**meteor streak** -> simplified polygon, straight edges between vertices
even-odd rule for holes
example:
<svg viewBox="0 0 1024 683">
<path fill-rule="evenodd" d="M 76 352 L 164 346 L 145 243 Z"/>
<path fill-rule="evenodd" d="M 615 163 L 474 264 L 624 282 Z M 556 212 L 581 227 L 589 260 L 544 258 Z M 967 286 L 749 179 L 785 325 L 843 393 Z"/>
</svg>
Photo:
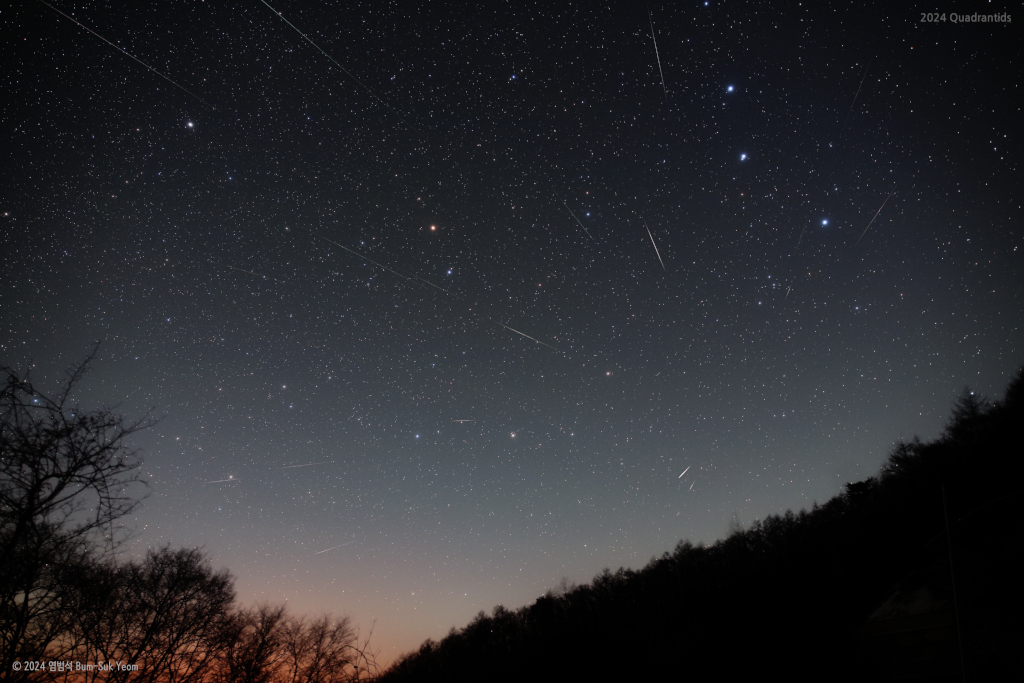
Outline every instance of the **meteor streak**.
<svg viewBox="0 0 1024 683">
<path fill-rule="evenodd" d="M 400 272 L 372 259 L 333 240 L 306 228 L 300 228 L 319 238 L 324 240 L 392 273 L 408 281 L 418 281 L 428 285 L 446 294 L 451 295 L 451 292 L 417 276 L 408 276 Z M 497 324 L 530 339 L 559 353 L 565 353 L 548 344 L 515 329 L 496 321 L 491 320 Z"/>
<path fill-rule="evenodd" d="M 239 481 L 232 476 L 226 479 L 204 482 L 204 484 L 212 484 L 219 483 L 234 482 Z"/>
<path fill-rule="evenodd" d="M 455 419 L 457 420 L 453 420 L 453 422 L 463 423 L 470 422 L 474 422 L 477 420 L 471 419 Z"/>
<path fill-rule="evenodd" d="M 159 76 L 179 89 L 202 102 L 216 111 L 216 107 L 154 68 L 145 63 L 122 48 L 58 9 L 43 0 L 39 0 L 39 2 L 90 33 L 122 53 L 155 74 Z"/>
<path fill-rule="evenodd" d="M 304 228 L 300 228 L 319 238 L 329 242 L 342 249 L 376 265 L 406 280 L 422 282 L 446 294 L 450 294 L 449 291 L 417 276 L 408 276 L 368 257 L 337 242 L 315 232 Z"/>
<path fill-rule="evenodd" d="M 592 241 L 594 239 L 589 232 L 576 215 L 562 198 L 556 193 L 555 195 L 561 202 L 569 212 L 583 230 Z"/>
<path fill-rule="evenodd" d="M 334 547 L 319 551 L 315 552 L 314 555 L 322 554 L 348 545 L 355 542 L 354 540 Z"/>
<path fill-rule="evenodd" d="M 662 67 L 660 60 L 660 56 L 657 45 L 653 25 L 653 21 L 649 7 L 648 6 L 649 21 L 651 30 L 652 40 L 654 44 L 658 66 L 666 102 L 668 102 L 668 97 L 663 74 Z"/>
<path fill-rule="evenodd" d="M 687 490 L 689 491 L 692 491 L 692 489 L 695 484 L 695 479 L 693 483 L 691 483 L 691 487 Z"/>
<path fill-rule="evenodd" d="M 537 343 L 552 349 L 553 350 L 560 353 L 564 353 L 554 347 L 513 328 L 496 321 L 492 321 L 494 322 L 502 327 L 534 341 Z"/>
<path fill-rule="evenodd" d="M 291 28 L 326 57 L 356 83 L 381 104 L 391 111 L 406 123 L 410 123 L 404 116 L 385 101 L 364 84 L 354 75 L 346 69 L 330 55 L 287 19 L 282 14 L 267 3 L 266 0 L 260 0 L 266 6 Z"/>
<path fill-rule="evenodd" d="M 887 202 L 891 197 L 895 190 L 895 185 L 893 189 L 888 195 L 883 203 L 860 236 L 855 244 L 858 244 L 871 226 L 884 207 Z"/>
<path fill-rule="evenodd" d="M 655 242 L 652 234 L 649 228 L 646 223 L 645 219 L 642 218 L 642 222 L 643 221 L 655 250 L 658 258 L 663 270 L 667 270 L 663 262 L 659 251 Z"/>
<path fill-rule="evenodd" d="M 859 85 L 854 98 L 842 127 L 840 133 L 841 134 L 846 125 L 854 107 L 857 98 L 861 89 L 867 73 L 870 66 L 871 61 L 870 58 L 863 74 Z"/>
<path fill-rule="evenodd" d="M 283 469 L 298 468 L 312 466 L 326 464 L 330 464 L 328 460 L 323 462 L 319 462 L 303 464 L 287 466 L 282 467 L 279 469 Z"/>
<path fill-rule="evenodd" d="M 686 473 L 690 468 L 692 466 L 687 466 L 687 468 L 681 473 L 677 479 L 679 478 L 683 478 L 681 477 L 686 474 Z"/>
</svg>

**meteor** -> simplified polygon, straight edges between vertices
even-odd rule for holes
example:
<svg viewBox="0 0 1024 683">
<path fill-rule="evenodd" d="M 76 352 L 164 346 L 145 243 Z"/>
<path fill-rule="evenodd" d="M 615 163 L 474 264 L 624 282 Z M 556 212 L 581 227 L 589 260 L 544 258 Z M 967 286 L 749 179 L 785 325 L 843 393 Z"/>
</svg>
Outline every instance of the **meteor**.
<svg viewBox="0 0 1024 683">
<path fill-rule="evenodd" d="M 695 484 L 695 479 L 693 483 L 691 483 L 691 487 L 687 490 L 689 491 L 692 491 L 692 489 Z"/>
<path fill-rule="evenodd" d="M 334 547 L 319 551 L 315 552 L 314 555 L 322 554 L 348 545 L 355 542 L 354 540 Z"/>
<path fill-rule="evenodd" d="M 303 464 L 287 466 L 282 467 L 279 469 L 283 469 L 298 468 L 312 466 L 326 464 L 331 464 L 327 461 L 319 462 Z"/>
<path fill-rule="evenodd" d="M 653 27 L 653 21 L 649 7 L 648 6 L 649 21 L 651 30 L 652 40 L 654 44 L 658 66 L 666 102 L 668 102 L 668 97 L 663 74 L 662 67 L 660 60 L 660 54 L 659 54 Z"/>
<path fill-rule="evenodd" d="M 842 127 L 840 133 L 841 134 L 846 125 L 854 107 L 856 100 L 863 85 L 867 73 L 870 66 L 871 61 L 870 58 L 866 67 L 852 103 Z"/>
<path fill-rule="evenodd" d="M 679 478 L 683 478 L 681 477 L 686 474 L 686 473 L 690 468 L 692 466 L 687 466 L 687 468 L 681 473 L 677 479 Z"/>
<path fill-rule="evenodd" d="M 889 199 L 895 191 L 895 185 L 893 189 L 888 195 L 883 203 L 860 236 L 855 244 L 858 244 L 866 233 L 882 210 Z"/>
<path fill-rule="evenodd" d="M 402 114 L 395 109 L 364 84 L 353 74 L 346 69 L 330 55 L 287 19 L 282 14 L 267 3 L 266 0 L 261 0 L 261 2 L 304 39 L 326 57 L 372 97 L 385 107 L 391 111 L 403 121 L 409 123 Z"/>
<path fill-rule="evenodd" d="M 223 483 L 230 482 L 234 482 L 239 481 L 232 476 L 226 479 L 204 482 L 204 485 L 207 484 Z"/>
<path fill-rule="evenodd" d="M 458 297 L 447 290 L 417 276 L 408 276 L 400 272 L 372 259 L 335 241 L 306 228 L 299 228 L 308 232 L 313 235 L 378 266 L 408 281 L 418 281 L 430 286 L 448 295 Z M 501 326 L 534 341 L 559 353 L 565 353 L 548 344 L 515 329 L 496 321 L 492 321 Z"/>
<path fill-rule="evenodd" d="M 332 244 L 380 267 L 408 281 L 418 281 L 426 284 L 446 294 L 450 294 L 449 291 L 417 276 L 408 276 L 368 257 L 337 242 L 308 229 L 302 228 L 298 228 L 305 230 L 311 234 Z"/>
<path fill-rule="evenodd" d="M 642 218 L 642 222 L 643 221 L 655 250 L 658 258 L 663 270 L 667 270 L 663 262 L 659 251 L 655 242 L 652 234 L 649 228 L 646 223 L 645 219 Z"/>
<path fill-rule="evenodd" d="M 576 215 L 562 198 L 555 192 L 556 199 L 557 197 L 565 207 L 583 230 L 592 241 L 594 239 L 589 232 Z"/>
<path fill-rule="evenodd" d="M 557 352 L 565 354 L 558 349 L 526 334 L 508 326 L 496 321 L 492 321 L 494 322 L 502 327 L 534 341 L 539 344 L 543 345 Z"/>
<path fill-rule="evenodd" d="M 123 48 L 117 45 L 63 12 L 43 0 L 39 0 L 39 2 L 90 33 L 122 53 L 155 74 L 159 76 L 179 89 L 202 102 L 215 111 L 216 107 L 159 71 L 144 62 L 128 52 Z"/>
</svg>

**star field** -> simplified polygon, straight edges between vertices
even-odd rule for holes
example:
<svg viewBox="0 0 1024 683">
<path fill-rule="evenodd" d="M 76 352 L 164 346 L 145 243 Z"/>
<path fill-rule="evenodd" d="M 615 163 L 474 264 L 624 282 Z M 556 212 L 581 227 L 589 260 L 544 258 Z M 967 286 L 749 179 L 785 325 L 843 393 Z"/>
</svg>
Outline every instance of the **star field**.
<svg viewBox="0 0 1024 683">
<path fill-rule="evenodd" d="M 215 562 L 233 570 L 242 601 L 285 601 L 296 611 L 347 613 L 376 636 L 386 661 L 500 603 L 519 607 L 565 578 L 585 582 L 604 567 L 639 566 L 684 538 L 709 542 L 737 523 L 826 500 L 845 484 L 874 474 L 896 440 L 936 435 L 963 385 L 995 396 L 1024 359 L 1020 21 L 1011 7 L 1012 24 L 923 24 L 916 12 L 878 3 L 839 9 L 815 3 L 673 3 L 646 8 L 627 5 L 402 3 L 137 3 L 121 8 L 85 1 L 52 5 L 139 60 L 135 61 L 40 2 L 22 1 L 2 11 L 4 145 L 0 202 L 0 359 L 55 386 L 63 369 L 103 342 L 81 400 L 138 415 L 155 406 L 163 421 L 140 437 L 151 487 L 129 553 L 166 543 L 205 547 Z"/>
</svg>

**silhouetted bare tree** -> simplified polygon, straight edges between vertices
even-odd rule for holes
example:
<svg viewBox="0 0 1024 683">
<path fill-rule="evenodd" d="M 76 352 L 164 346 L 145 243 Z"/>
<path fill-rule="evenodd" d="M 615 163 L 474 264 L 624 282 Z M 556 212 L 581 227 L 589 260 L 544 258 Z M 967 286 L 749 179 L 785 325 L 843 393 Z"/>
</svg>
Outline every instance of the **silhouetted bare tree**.
<svg viewBox="0 0 1024 683">
<path fill-rule="evenodd" d="M 347 683 L 364 679 L 379 673 L 374 654 L 369 648 L 369 636 L 360 642 L 357 633 L 347 618 L 333 619 L 326 615 L 312 620 L 290 617 L 283 606 L 262 605 L 252 610 L 243 611 L 234 615 L 228 642 L 215 679 L 222 683 Z"/>
<path fill-rule="evenodd" d="M 284 606 L 273 607 L 265 604 L 254 609 L 241 611 L 235 614 L 230 625 L 226 649 L 216 679 L 225 683 L 267 683 L 275 678 L 285 659 L 284 644 L 285 610 Z"/>
<path fill-rule="evenodd" d="M 82 576 L 79 595 L 88 595 L 81 606 L 76 626 L 69 629 L 65 658 L 82 662 L 115 661 L 125 665 L 126 669 L 91 676 L 107 681 L 164 681 L 182 683 L 205 680 L 226 648 L 226 637 L 234 598 L 233 579 L 227 571 L 214 572 L 200 550 L 192 549 L 173 550 L 166 547 L 149 553 L 144 561 L 119 564 L 104 562 Z M 133 665 L 138 671 L 128 671 Z"/>
<path fill-rule="evenodd" d="M 70 372 L 58 394 L 53 397 L 36 390 L 28 373 L 20 374 L 5 365 L 0 368 L 0 559 L 0 670 L 4 676 L 13 676 L 12 665 L 16 659 L 41 656 L 66 627 L 78 598 L 69 592 L 70 580 L 84 560 L 104 550 L 111 551 L 123 537 L 118 521 L 134 510 L 140 499 L 131 495 L 132 485 L 138 483 L 139 453 L 126 445 L 127 437 L 153 424 L 148 415 L 131 422 L 105 408 L 83 412 L 70 398 L 95 355 L 95 351 Z"/>
<path fill-rule="evenodd" d="M 249 610 L 236 609 L 232 575 L 226 570 L 214 571 L 201 549 L 152 549 L 142 561 L 116 561 L 113 552 L 126 535 L 118 522 L 139 505 L 131 486 L 138 483 L 139 454 L 126 445 L 126 438 L 152 424 L 148 416 L 131 423 L 107 408 L 83 411 L 71 398 L 96 352 L 67 375 L 60 393 L 53 398 L 35 389 L 29 376 L 0 365 L 0 568 L 0 680 L 32 680 L 118 683 L 130 680 L 134 683 L 348 683 L 379 673 L 367 638 L 361 642 L 348 619 L 325 616 L 311 620 L 287 616 L 284 607 L 262 606 Z M 118 666 L 68 670 L 67 666 L 32 672 L 11 666 L 28 660 L 85 665 L 113 662 Z"/>
<path fill-rule="evenodd" d="M 342 680 L 341 675 L 354 664 L 354 646 L 356 642 L 356 634 L 348 619 L 332 620 L 326 616 L 311 621 L 301 618 L 289 620 L 285 627 L 284 647 L 286 656 L 286 662 L 281 680 L 285 683 L 326 683 Z"/>
</svg>

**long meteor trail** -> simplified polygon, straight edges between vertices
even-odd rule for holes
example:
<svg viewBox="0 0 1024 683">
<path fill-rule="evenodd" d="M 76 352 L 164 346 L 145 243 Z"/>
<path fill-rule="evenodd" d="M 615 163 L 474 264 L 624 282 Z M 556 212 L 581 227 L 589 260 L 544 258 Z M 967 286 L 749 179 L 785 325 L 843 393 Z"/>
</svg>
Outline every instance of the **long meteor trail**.
<svg viewBox="0 0 1024 683">
<path fill-rule="evenodd" d="M 39 2 L 98 38 L 155 74 L 162 78 L 184 92 L 202 102 L 215 111 L 216 107 L 159 71 L 144 62 L 109 40 L 70 16 L 53 6 L 43 0 L 39 0 Z"/>
<path fill-rule="evenodd" d="M 840 133 L 841 134 L 845 127 L 851 114 L 862 87 L 870 66 L 871 60 L 869 59 L 861 80 L 845 119 L 842 127 Z"/>
<path fill-rule="evenodd" d="M 652 38 L 654 45 L 659 72 L 666 102 L 668 102 L 667 87 L 666 89 L 662 66 L 660 60 L 660 56 L 657 45 L 656 40 L 651 13 L 648 6 L 648 12 Z"/>
<path fill-rule="evenodd" d="M 592 236 L 576 215 L 563 199 L 556 193 L 555 195 L 561 202 L 569 212 L 589 238 L 593 240 Z"/>
<path fill-rule="evenodd" d="M 261 0 L 261 2 L 304 39 L 326 57 L 356 83 L 381 104 L 391 111 L 406 123 L 410 123 L 402 114 L 377 95 L 374 91 L 360 81 L 356 76 L 346 69 L 329 54 L 313 41 L 279 12 L 267 3 L 266 0 Z"/>
<path fill-rule="evenodd" d="M 886 204 L 891 197 L 895 190 L 895 185 L 893 189 L 888 195 L 883 203 L 860 236 L 855 244 L 858 244 L 871 226 Z"/>
<path fill-rule="evenodd" d="M 316 232 L 305 228 L 299 228 L 334 245 L 384 269 L 408 281 L 418 281 L 428 285 L 446 294 L 451 294 L 448 290 L 440 287 L 429 281 L 417 276 L 408 276 L 383 264 L 373 260 L 366 256 Z"/>
<path fill-rule="evenodd" d="M 403 279 L 413 282 L 418 281 L 428 285 L 450 296 L 454 296 L 459 298 L 457 294 L 452 294 L 451 292 L 417 276 L 408 276 L 398 271 L 372 259 L 333 240 L 307 228 L 297 228 L 305 231 L 373 264 L 378 266 L 398 276 Z M 566 355 L 562 351 L 546 343 L 517 330 L 492 319 L 492 322 L 534 341 L 559 353 Z"/>
<path fill-rule="evenodd" d="M 521 335 L 527 339 L 531 339 L 544 346 L 546 346 L 553 351 L 557 351 L 564 355 L 564 353 L 556 348 L 550 344 L 545 344 L 542 340 L 531 337 L 524 332 L 520 332 L 514 328 L 512 328 L 497 321 L 493 322 L 500 325 L 507 330 L 510 330 L 518 335 Z"/>
<path fill-rule="evenodd" d="M 659 261 L 663 269 L 663 270 L 667 270 L 660 255 L 660 251 L 659 251 L 655 242 L 652 234 L 649 228 L 646 223 L 645 219 L 642 218 L 642 220 L 651 240 L 652 244 L 653 245 Z"/>
<path fill-rule="evenodd" d="M 281 467 L 280 469 L 285 469 L 298 468 L 319 465 L 330 464 L 328 460 L 323 462 L 319 462 L 294 465 Z"/>
<path fill-rule="evenodd" d="M 319 551 L 315 552 L 314 555 L 319 555 L 348 545 L 355 542 L 354 540 L 334 547 Z"/>
</svg>

